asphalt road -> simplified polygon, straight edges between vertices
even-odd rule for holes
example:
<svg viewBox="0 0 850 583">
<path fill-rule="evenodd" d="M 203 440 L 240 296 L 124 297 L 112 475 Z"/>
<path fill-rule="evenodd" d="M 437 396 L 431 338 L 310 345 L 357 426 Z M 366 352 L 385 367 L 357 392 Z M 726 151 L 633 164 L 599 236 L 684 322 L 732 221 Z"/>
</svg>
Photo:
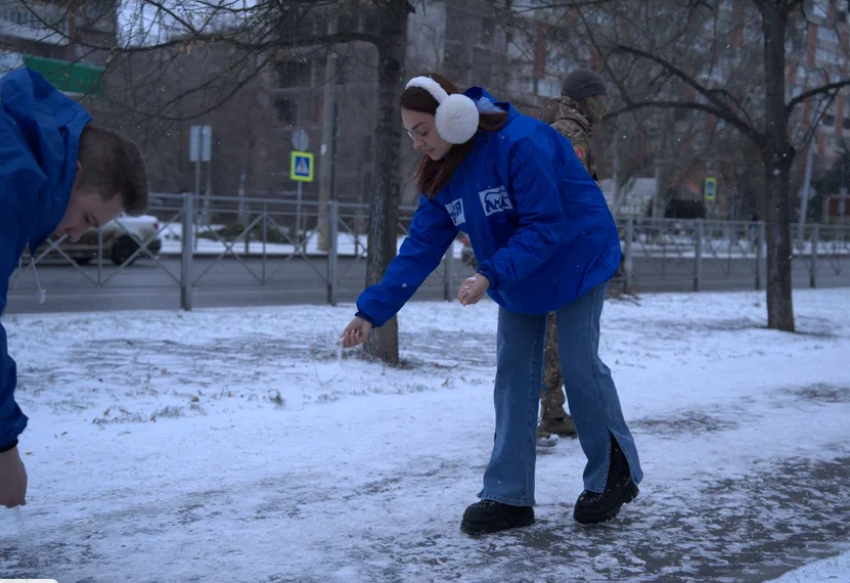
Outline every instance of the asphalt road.
<svg viewBox="0 0 850 583">
<path fill-rule="evenodd" d="M 36 279 L 31 268 L 13 277 L 9 287 L 7 313 L 72 312 L 143 309 L 178 309 L 180 305 L 180 260 L 164 257 L 160 263 L 173 274 L 174 280 L 152 260 L 140 260 L 135 264 L 118 271 L 112 264 L 104 265 L 100 277 L 101 287 L 97 287 L 98 273 L 96 266 L 91 265 L 81 269 L 94 281 L 87 280 L 76 267 L 58 261 L 40 264 L 37 271 L 42 287 L 47 290 L 47 300 L 42 306 L 38 303 Z M 198 283 L 193 292 L 193 307 L 198 308 L 307 304 L 319 304 L 327 302 L 327 263 L 322 259 L 306 261 L 302 259 L 269 259 L 266 265 L 266 283 L 262 286 L 239 261 L 229 258 L 215 263 L 209 258 L 195 258 L 193 274 Z M 663 260 L 637 256 L 634 267 L 637 293 L 693 291 L 694 283 L 694 259 Z M 755 290 L 754 262 L 740 259 L 722 260 L 703 258 L 701 290 L 706 291 Z M 353 303 L 363 287 L 365 279 L 365 262 L 346 258 L 339 260 L 338 302 Z M 817 279 L 817 287 L 850 287 L 850 257 L 820 258 Z M 444 286 L 440 270 L 431 276 L 415 295 L 414 300 L 443 300 Z M 805 259 L 795 259 L 793 265 L 794 287 L 809 288 L 810 276 Z M 454 289 L 472 270 L 457 261 Z M 257 258 L 245 261 L 257 277 L 262 280 L 262 261 Z M 762 266 L 762 289 L 765 283 L 765 270 Z"/>
</svg>

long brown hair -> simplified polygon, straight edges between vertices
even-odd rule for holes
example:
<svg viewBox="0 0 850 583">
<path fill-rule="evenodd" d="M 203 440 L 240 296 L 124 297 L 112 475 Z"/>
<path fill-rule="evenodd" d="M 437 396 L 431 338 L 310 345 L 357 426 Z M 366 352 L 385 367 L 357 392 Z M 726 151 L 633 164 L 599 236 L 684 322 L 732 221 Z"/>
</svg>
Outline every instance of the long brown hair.
<svg viewBox="0 0 850 583">
<path fill-rule="evenodd" d="M 423 155 L 414 175 L 419 191 L 429 197 L 434 197 L 450 180 L 454 172 L 465 159 L 474 146 L 474 138 L 462 144 L 453 144 L 444 160 L 434 161 L 428 155 Z M 436 100 L 427 90 L 417 87 L 411 87 L 404 90 L 399 102 L 401 109 L 435 115 L 438 105 Z M 488 112 L 479 114 L 479 129 L 486 131 L 498 131 L 506 125 L 508 114 L 504 112 Z M 429 73 L 424 76 L 430 77 L 440 85 L 448 94 L 461 93 L 457 86 L 444 76 L 437 73 Z"/>
</svg>

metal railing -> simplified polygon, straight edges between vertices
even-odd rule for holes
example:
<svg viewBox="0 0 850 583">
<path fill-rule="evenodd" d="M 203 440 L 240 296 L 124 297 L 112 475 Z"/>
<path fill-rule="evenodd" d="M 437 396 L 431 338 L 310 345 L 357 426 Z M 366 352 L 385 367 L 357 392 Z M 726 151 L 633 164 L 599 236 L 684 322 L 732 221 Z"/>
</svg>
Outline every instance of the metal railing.
<svg viewBox="0 0 850 583">
<path fill-rule="evenodd" d="M 317 202 L 257 198 L 211 197 L 200 205 L 193 194 L 169 195 L 154 195 L 150 211 L 160 223 L 155 233 L 142 239 L 121 220 L 116 220 L 117 232 L 106 242 L 103 229 L 97 231 L 94 272 L 64 249 L 65 238 L 50 242 L 31 259 L 34 266 L 53 256 L 72 265 L 93 287 L 104 287 L 142 256 L 167 275 L 167 282 L 180 288 L 181 308 L 192 309 L 194 288 L 218 286 L 211 274 L 228 259 L 237 262 L 251 285 L 288 284 L 283 272 L 295 262 L 306 267 L 325 290 L 327 304 L 336 305 L 340 282 L 358 275 L 357 285 L 362 285 L 362 262 L 367 258 L 369 221 L 367 205 L 332 202 L 321 205 Z M 639 289 L 642 282 L 665 280 L 692 280 L 688 287 L 700 292 L 707 280 L 751 281 L 753 289 L 762 289 L 765 266 L 765 228 L 763 223 L 698 220 L 623 218 L 617 221 L 623 252 L 623 263 L 615 281 L 628 291 Z M 819 273 L 839 275 L 850 272 L 850 226 L 807 225 L 794 245 L 793 255 L 805 264 L 811 287 L 817 287 Z M 463 246 L 458 240 L 446 254 L 436 274 L 444 299 L 452 300 L 460 280 L 474 273 L 474 266 L 462 259 L 472 253 L 457 253 Z M 132 242 L 133 252 L 115 264 L 108 272 L 103 263 L 107 245 L 119 236 Z M 399 242 L 406 236 L 415 208 L 400 208 L 397 235 Z M 149 249 L 154 240 L 162 241 L 158 255 Z M 15 278 L 31 267 L 23 261 Z M 200 206 L 211 211 L 201 220 Z M 203 266 L 196 262 L 198 257 L 204 257 Z M 226 276 L 233 278 L 232 268 Z"/>
<path fill-rule="evenodd" d="M 618 221 L 623 253 L 623 265 L 619 279 L 627 290 L 634 289 L 638 278 L 635 273 L 635 263 L 639 261 L 658 278 L 682 276 L 685 272 L 693 278 L 693 291 L 701 291 L 707 269 L 715 279 L 742 277 L 745 273 L 752 278 L 754 290 L 762 290 L 766 256 L 765 227 L 764 222 L 750 222 L 633 218 L 625 218 Z M 818 268 L 827 267 L 836 276 L 850 272 L 850 226 L 826 225 L 806 225 L 802 232 L 804 236 L 793 243 L 792 258 L 803 261 L 810 279 L 810 287 L 817 287 Z M 792 233 L 800 232 L 799 225 L 792 225 Z"/>
<path fill-rule="evenodd" d="M 749 222 L 633 218 L 629 217 L 618 221 L 624 259 L 620 278 L 626 290 L 635 289 L 636 279 L 634 266 L 637 259 L 658 278 L 664 279 L 669 276 L 692 277 L 694 291 L 701 291 L 705 269 L 711 269 L 714 276 L 729 278 L 739 274 L 742 270 L 752 275 L 755 289 L 761 289 L 762 261 L 764 254 L 764 223 Z"/>
<path fill-rule="evenodd" d="M 77 252 L 68 250 L 62 246 L 70 244 L 67 234 L 55 239 L 48 239 L 43 246 L 30 256 L 27 249 L 20 259 L 19 265 L 12 278 L 13 287 L 22 275 L 51 259 L 58 257 L 62 263 L 66 263 L 75 268 L 75 272 L 96 287 L 103 288 L 124 269 L 142 257 L 152 260 L 177 285 L 181 285 L 181 280 L 163 264 L 157 255 L 148 248 L 169 230 L 171 225 L 182 218 L 185 211 L 185 204 L 182 197 L 174 197 L 179 200 L 179 204 L 174 206 L 161 206 L 158 210 L 158 225 L 154 233 L 141 240 L 135 231 L 127 226 L 124 218 L 116 218 L 113 222 L 115 226 L 109 243 L 113 245 L 120 240 L 126 240 L 132 243 L 133 249 L 127 256 L 119 259 L 114 254 L 111 258 L 117 269 L 107 275 L 104 268 L 104 260 L 108 243 L 104 238 L 104 226 L 96 230 L 96 242 L 93 246 L 91 255 L 75 258 L 70 255 Z M 93 275 L 84 268 L 94 259 L 95 267 Z M 168 217 L 164 224 L 159 224 L 164 212 Z M 72 244 L 72 248 L 79 248 L 80 244 Z"/>
</svg>

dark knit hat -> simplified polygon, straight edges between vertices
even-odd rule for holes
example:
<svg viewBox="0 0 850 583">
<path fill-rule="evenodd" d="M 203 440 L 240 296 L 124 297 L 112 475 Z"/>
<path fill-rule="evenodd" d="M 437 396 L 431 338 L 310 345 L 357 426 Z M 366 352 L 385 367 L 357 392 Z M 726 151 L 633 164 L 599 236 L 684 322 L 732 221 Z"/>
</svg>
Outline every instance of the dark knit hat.
<svg viewBox="0 0 850 583">
<path fill-rule="evenodd" d="M 580 101 L 588 97 L 598 95 L 607 95 L 607 90 L 603 78 L 595 72 L 585 69 L 579 69 L 569 74 L 563 82 L 561 94 L 576 101 Z"/>
</svg>

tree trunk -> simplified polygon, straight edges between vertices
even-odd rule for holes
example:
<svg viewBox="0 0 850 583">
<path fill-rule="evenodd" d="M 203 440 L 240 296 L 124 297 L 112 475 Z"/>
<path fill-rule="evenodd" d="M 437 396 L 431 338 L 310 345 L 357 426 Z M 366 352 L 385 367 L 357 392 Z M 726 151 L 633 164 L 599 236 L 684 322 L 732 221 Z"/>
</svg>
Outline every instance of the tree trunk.
<svg viewBox="0 0 850 583">
<path fill-rule="evenodd" d="M 366 286 L 379 284 L 389 264 L 397 253 L 398 213 L 400 195 L 399 176 L 400 154 L 400 123 L 397 101 L 403 88 L 403 66 L 405 61 L 407 34 L 407 16 L 411 8 L 406 0 L 385 0 L 380 10 L 381 37 L 386 41 L 378 47 L 378 108 L 376 138 L 376 185 L 371 202 L 366 277 Z M 393 318 L 384 327 L 374 330 L 366 346 L 367 353 L 390 364 L 397 364 L 399 360 L 397 319 Z"/>
<path fill-rule="evenodd" d="M 785 35 L 788 16 L 786 8 L 767 2 L 763 11 L 765 44 L 766 114 L 765 141 L 762 147 L 762 159 L 765 167 L 766 187 L 762 202 L 762 216 L 766 222 L 767 262 L 767 304 L 769 328 L 792 332 L 795 328 L 792 293 L 790 170 L 795 151 L 788 140 L 785 85 L 786 66 Z"/>
<path fill-rule="evenodd" d="M 764 153 L 763 162 L 765 167 L 766 191 L 763 198 L 761 215 L 766 222 L 767 268 L 767 294 L 768 328 L 792 332 L 795 328 L 792 292 L 792 266 L 790 178 L 790 167 L 784 163 L 782 155 L 769 149 Z"/>
</svg>

